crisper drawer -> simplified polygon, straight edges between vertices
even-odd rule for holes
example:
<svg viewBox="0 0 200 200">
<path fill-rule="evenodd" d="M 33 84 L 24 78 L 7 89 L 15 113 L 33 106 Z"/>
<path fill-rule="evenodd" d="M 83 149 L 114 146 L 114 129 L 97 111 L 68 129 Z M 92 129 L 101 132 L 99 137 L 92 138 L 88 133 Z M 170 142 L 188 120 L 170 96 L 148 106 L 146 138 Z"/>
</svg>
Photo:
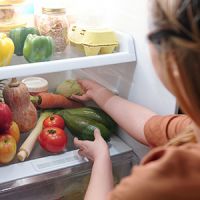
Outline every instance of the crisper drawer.
<svg viewBox="0 0 200 200">
<path fill-rule="evenodd" d="M 92 164 L 86 160 L 77 155 L 77 150 L 73 150 L 73 145 L 71 144 L 70 150 L 60 155 L 48 156 L 35 159 L 34 157 L 37 152 L 33 152 L 32 156 L 29 160 L 22 163 L 17 163 L 2 167 L 0 169 L 1 178 L 0 183 L 0 199 L 13 200 L 19 199 L 20 200 L 44 200 L 49 199 L 47 200 L 66 199 L 71 199 L 75 200 L 82 199 L 89 180 Z M 119 182 L 122 177 L 128 175 L 133 164 L 137 163 L 137 158 L 132 149 L 128 146 L 117 136 L 113 136 L 108 144 L 110 149 L 110 154 L 112 159 L 114 171 L 115 183 Z"/>
</svg>

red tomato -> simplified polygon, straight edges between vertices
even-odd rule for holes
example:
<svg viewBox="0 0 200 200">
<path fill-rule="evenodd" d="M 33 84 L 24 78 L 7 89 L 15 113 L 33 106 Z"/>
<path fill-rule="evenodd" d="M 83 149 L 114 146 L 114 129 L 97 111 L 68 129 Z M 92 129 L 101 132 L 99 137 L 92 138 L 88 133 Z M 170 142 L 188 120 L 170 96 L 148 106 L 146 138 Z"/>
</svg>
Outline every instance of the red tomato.
<svg viewBox="0 0 200 200">
<path fill-rule="evenodd" d="M 54 114 L 56 115 L 53 115 L 45 119 L 43 123 L 44 128 L 51 127 L 57 127 L 63 129 L 64 129 L 65 125 L 63 118 L 58 115 Z"/>
<path fill-rule="evenodd" d="M 68 139 L 64 131 L 64 130 L 61 129 L 56 127 L 49 127 L 44 129 L 43 129 L 38 138 L 40 145 L 46 150 L 53 153 L 57 153 L 61 152 L 65 149 L 67 142 Z"/>
</svg>

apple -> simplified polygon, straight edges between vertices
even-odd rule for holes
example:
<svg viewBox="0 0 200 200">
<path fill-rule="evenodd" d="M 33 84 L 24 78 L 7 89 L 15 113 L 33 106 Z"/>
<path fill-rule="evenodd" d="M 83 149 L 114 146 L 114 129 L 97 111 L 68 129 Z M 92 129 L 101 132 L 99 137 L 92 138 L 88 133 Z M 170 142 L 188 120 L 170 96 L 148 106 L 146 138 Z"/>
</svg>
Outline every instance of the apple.
<svg viewBox="0 0 200 200">
<path fill-rule="evenodd" d="M 16 142 L 13 136 L 12 136 L 8 134 L 2 134 L 4 135 L 0 135 L 0 163 L 4 164 L 8 163 L 14 159 L 16 152 L 17 147 Z"/>
<path fill-rule="evenodd" d="M 12 119 L 12 113 L 10 109 L 7 104 L 3 103 L 0 102 L 0 131 L 1 133 L 9 129 L 11 125 Z"/>
<path fill-rule="evenodd" d="M 13 136 L 17 143 L 19 142 L 20 136 L 20 131 L 18 126 L 16 122 L 12 121 L 10 128 L 5 132 L 5 134 L 9 134 L 9 135 Z"/>
</svg>

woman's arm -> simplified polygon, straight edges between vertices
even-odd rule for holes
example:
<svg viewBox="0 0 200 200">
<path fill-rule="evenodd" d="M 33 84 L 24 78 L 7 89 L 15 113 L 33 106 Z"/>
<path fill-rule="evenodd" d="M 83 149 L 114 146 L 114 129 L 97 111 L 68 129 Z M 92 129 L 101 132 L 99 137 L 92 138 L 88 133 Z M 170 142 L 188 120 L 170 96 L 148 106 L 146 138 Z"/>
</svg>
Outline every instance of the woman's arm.
<svg viewBox="0 0 200 200">
<path fill-rule="evenodd" d="M 112 164 L 110 159 L 108 146 L 101 136 L 99 130 L 95 128 L 94 137 L 95 135 L 95 140 L 94 142 L 88 141 L 82 141 L 75 138 L 74 141 L 75 146 L 79 148 L 79 154 L 86 157 L 92 161 L 94 162 L 92 169 L 92 171 L 89 185 L 84 199 L 87 200 L 105 200 L 108 193 L 112 190 L 113 186 Z"/>
<path fill-rule="evenodd" d="M 144 144 L 148 144 L 146 139 L 144 135 L 144 126 L 147 121 L 153 116 L 157 114 L 148 109 L 144 107 L 137 104 L 131 102 L 113 94 L 113 93 L 108 90 L 95 82 L 88 80 L 82 80 L 78 82 L 82 85 L 86 92 L 83 96 L 73 96 L 73 98 L 84 101 L 86 100 L 90 100 L 90 99 L 96 102 L 98 106 L 111 116 L 121 128 L 125 130 L 128 134 L 140 142 Z"/>
<path fill-rule="evenodd" d="M 112 166 L 111 161 L 109 156 L 106 156 L 103 158 L 95 160 L 94 164 L 93 165 L 90 181 L 88 187 L 84 200 L 105 200 L 108 194 L 113 188 L 113 183 Z"/>
</svg>

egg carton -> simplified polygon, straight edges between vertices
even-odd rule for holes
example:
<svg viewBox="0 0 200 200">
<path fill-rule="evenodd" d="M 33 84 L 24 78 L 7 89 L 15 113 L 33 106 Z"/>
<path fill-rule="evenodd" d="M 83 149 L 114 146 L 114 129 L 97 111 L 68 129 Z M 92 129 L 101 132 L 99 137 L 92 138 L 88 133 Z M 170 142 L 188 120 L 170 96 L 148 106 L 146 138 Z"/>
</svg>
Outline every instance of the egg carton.
<svg viewBox="0 0 200 200">
<path fill-rule="evenodd" d="M 118 47 L 119 43 L 118 42 L 115 34 L 112 30 L 108 29 L 84 29 L 77 26 L 72 26 L 69 31 L 69 40 L 72 45 L 77 47 L 81 50 L 84 51 L 86 56 L 89 56 L 101 54 L 106 54 L 113 53 L 116 47 Z"/>
</svg>

